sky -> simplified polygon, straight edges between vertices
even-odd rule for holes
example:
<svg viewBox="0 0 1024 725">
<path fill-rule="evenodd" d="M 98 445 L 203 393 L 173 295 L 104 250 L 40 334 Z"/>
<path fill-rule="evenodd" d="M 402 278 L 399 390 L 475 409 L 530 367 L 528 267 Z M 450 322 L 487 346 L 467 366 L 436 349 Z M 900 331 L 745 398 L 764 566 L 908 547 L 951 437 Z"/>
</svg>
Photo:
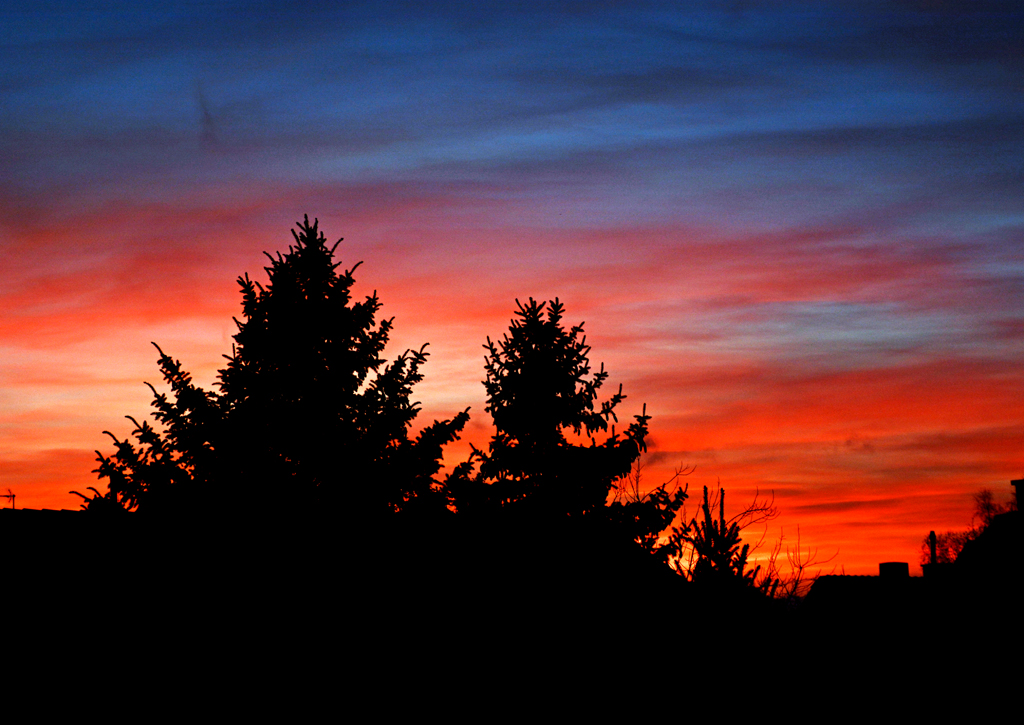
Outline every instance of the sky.
<svg viewBox="0 0 1024 725">
<path fill-rule="evenodd" d="M 265 280 L 263 252 L 284 251 L 304 214 L 317 219 L 347 268 L 359 261 L 357 293 L 379 292 L 385 316 L 396 318 L 389 356 L 429 342 L 420 424 L 472 408 L 465 438 L 445 453 L 449 468 L 488 438 L 482 344 L 506 331 L 518 299 L 562 300 L 568 322 L 584 322 L 593 362 L 609 369 L 609 394 L 623 384 L 622 421 L 644 408 L 654 417 L 642 480 L 654 486 L 688 465 L 692 514 L 703 485 L 725 487 L 729 508 L 768 493 L 780 511 L 765 539 L 832 559 L 825 569 L 870 575 L 883 560 L 916 563 L 926 533 L 970 526 L 972 493 L 986 487 L 1008 500 L 1011 479 L 1024 477 L 1024 16 L 1017 3 L 979 0 L 690 2 L 325 2 L 175 3 L 172 11 L 141 2 L 16 2 L 0 9 L 0 489 L 12 491 L 19 507 L 78 508 L 71 490 L 97 486 L 95 450 L 114 451 L 105 429 L 122 439 L 151 407 L 146 381 L 160 383 L 154 341 L 209 387 L 230 350 L 242 272 Z"/>
</svg>

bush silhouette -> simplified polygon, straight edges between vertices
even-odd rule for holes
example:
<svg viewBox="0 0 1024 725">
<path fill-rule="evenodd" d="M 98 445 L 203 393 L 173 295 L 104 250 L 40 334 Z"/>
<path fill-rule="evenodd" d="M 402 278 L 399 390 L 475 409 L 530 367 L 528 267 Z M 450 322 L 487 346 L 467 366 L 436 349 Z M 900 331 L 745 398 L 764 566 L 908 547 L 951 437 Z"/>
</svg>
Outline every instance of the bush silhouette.
<svg viewBox="0 0 1024 725">
<path fill-rule="evenodd" d="M 1012 501 L 1007 504 L 996 503 L 993 492 L 988 489 L 982 489 L 971 495 L 975 506 L 970 528 L 958 531 L 949 531 L 935 535 L 935 560 L 932 562 L 931 541 L 934 531 L 922 541 L 920 552 L 920 562 L 922 566 L 930 563 L 951 564 L 956 562 L 964 549 L 976 549 L 971 543 L 980 538 L 989 528 L 998 516 L 1016 510 L 1016 504 Z"/>
<path fill-rule="evenodd" d="M 725 490 L 718 489 L 718 519 L 714 517 L 708 489 L 705 485 L 701 509 L 703 519 L 694 518 L 673 532 L 673 545 L 679 553 L 687 546 L 692 547 L 695 560 L 689 574 L 690 581 L 715 587 L 732 586 L 755 586 L 760 566 L 748 571 L 747 562 L 750 549 L 749 544 L 741 544 L 741 528 L 738 520 L 727 521 L 725 517 Z M 769 581 L 765 588 L 771 588 L 775 581 Z"/>
<path fill-rule="evenodd" d="M 376 321 L 381 304 L 375 293 L 359 302 L 352 299 L 355 267 L 339 274 L 335 250 L 306 216 L 286 254 L 271 255 L 266 288 L 246 275 L 238 279 L 242 294 L 243 316 L 227 366 L 219 372 L 218 393 L 198 388 L 178 362 L 160 350 L 159 366 L 170 395 L 153 389 L 156 427 L 133 419 L 135 441 L 114 439 L 116 451 L 111 457 L 98 453 L 98 477 L 108 480 L 108 492 L 85 499 L 86 509 L 174 513 L 275 509 L 283 501 L 291 511 L 335 511 L 343 509 L 365 517 L 403 510 L 446 511 L 447 501 L 434 477 L 441 468 L 442 446 L 457 438 L 468 419 L 468 411 L 426 427 L 415 440 L 408 435 L 419 408 L 410 398 L 427 356 L 425 349 L 407 351 L 389 364 L 381 357 L 392 329 L 392 319 Z"/>
</svg>

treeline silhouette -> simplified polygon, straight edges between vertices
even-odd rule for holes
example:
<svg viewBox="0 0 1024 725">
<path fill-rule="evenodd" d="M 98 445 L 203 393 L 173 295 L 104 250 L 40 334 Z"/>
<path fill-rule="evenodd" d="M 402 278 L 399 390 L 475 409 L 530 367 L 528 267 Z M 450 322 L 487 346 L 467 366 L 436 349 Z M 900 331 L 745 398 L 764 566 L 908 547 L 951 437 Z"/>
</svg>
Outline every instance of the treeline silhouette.
<svg viewBox="0 0 1024 725">
<path fill-rule="evenodd" d="M 963 550 L 967 548 L 969 552 L 975 546 L 970 544 L 978 539 L 990 528 L 998 516 L 1017 510 L 1016 489 L 1010 502 L 1005 504 L 996 503 L 994 493 L 988 489 L 982 489 L 972 494 L 974 510 L 969 528 L 961 530 L 950 530 L 937 535 L 933 531 L 921 543 L 920 562 L 921 566 L 948 565 L 958 561 Z M 972 556 L 968 553 L 968 559 Z"/>
<path fill-rule="evenodd" d="M 640 470 L 651 421 L 645 410 L 627 422 L 618 418 L 622 387 L 602 398 L 609 372 L 592 367 L 583 325 L 568 326 L 560 300 L 519 302 L 507 333 L 485 342 L 486 409 L 495 430 L 487 446 L 445 471 L 443 448 L 459 438 L 471 417 L 469 409 L 412 432 L 420 408 L 412 397 L 428 355 L 426 346 L 384 359 L 394 319 L 381 318 L 378 294 L 356 300 L 352 290 L 358 265 L 344 270 L 322 232 L 305 217 L 286 252 L 268 256 L 267 285 L 241 276 L 242 318 L 214 390 L 199 388 L 178 361 L 158 347 L 160 371 L 169 393 L 152 386 L 155 425 L 134 418 L 131 438 L 113 438 L 114 453 L 97 452 L 97 474 L 107 489 L 81 494 L 88 524 L 116 569 L 89 569 L 109 585 L 126 575 L 141 578 L 148 590 L 217 593 L 226 600 L 272 602 L 285 607 L 297 591 L 320 604 L 328 589 L 345 589 L 360 608 L 356 620 L 391 624 L 419 618 L 424 628 L 442 620 L 449 635 L 494 627 L 496 610 L 505 616 L 505 634 L 555 626 L 584 634 L 607 620 L 610 611 L 627 611 L 643 600 L 714 617 L 717 624 L 699 636 L 720 638 L 737 617 L 772 617 L 773 626 L 788 627 L 813 562 L 796 547 L 794 574 L 788 581 L 778 567 L 779 542 L 766 567 L 750 566 L 750 544 L 741 540 L 743 525 L 777 516 L 773 503 L 758 499 L 740 514 L 726 517 L 725 492 L 704 490 L 696 516 L 686 517 L 686 468 L 660 486 L 640 486 Z M 801 627 L 823 627 L 840 601 L 844 618 L 854 621 L 865 608 L 843 593 L 849 585 L 836 578 Z M 918 606 L 933 593 L 909 598 Z"/>
<path fill-rule="evenodd" d="M 87 512 L 111 520 L 129 515 L 153 530 L 189 528 L 210 547 L 210 538 L 236 537 L 242 529 L 249 546 L 260 540 L 316 537 L 304 557 L 342 552 L 351 568 L 368 573 L 401 570 L 405 578 L 445 576 L 495 582 L 545 582 L 566 588 L 679 587 L 681 582 L 702 584 L 708 590 L 767 592 L 770 580 L 747 568 L 748 546 L 741 546 L 738 525 L 724 523 L 724 494 L 719 520 L 712 516 L 705 491 L 703 520 L 676 520 L 688 497 L 681 471 L 668 483 L 647 489 L 625 487 L 646 448 L 650 419 L 645 410 L 627 423 L 618 419 L 622 387 L 601 399 L 609 372 L 592 366 L 583 325 L 568 326 L 560 300 L 518 302 L 511 325 L 501 339 L 485 341 L 486 408 L 495 430 L 486 449 L 473 448 L 469 459 L 443 472 L 443 447 L 459 438 L 469 419 L 469 409 L 412 433 L 419 408 L 412 395 L 428 355 L 426 345 L 389 361 L 383 357 L 394 319 L 381 319 L 378 294 L 356 300 L 352 290 L 358 265 L 344 270 L 321 230 L 306 216 L 287 251 L 269 257 L 267 285 L 241 276 L 242 312 L 231 353 L 212 391 L 197 386 L 178 361 L 157 347 L 166 393 L 152 386 L 155 425 L 130 417 L 135 428 L 126 440 L 112 434 L 114 453 L 98 453 L 97 473 L 107 488 L 80 495 Z M 697 560 L 673 568 L 684 548 Z"/>
</svg>

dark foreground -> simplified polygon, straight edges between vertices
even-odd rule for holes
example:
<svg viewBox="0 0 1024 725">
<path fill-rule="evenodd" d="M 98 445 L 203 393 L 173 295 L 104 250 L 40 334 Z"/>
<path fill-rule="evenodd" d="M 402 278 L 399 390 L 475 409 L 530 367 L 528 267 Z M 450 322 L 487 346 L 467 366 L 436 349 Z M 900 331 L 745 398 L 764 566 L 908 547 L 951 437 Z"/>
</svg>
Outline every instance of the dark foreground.
<svg viewBox="0 0 1024 725">
<path fill-rule="evenodd" d="M 140 516 L 97 517 L 70 512 L 5 512 L 0 515 L 0 548 L 4 553 L 2 582 L 6 610 L 47 628 L 74 622 L 71 630 L 149 633 L 214 631 L 272 641 L 329 636 L 352 642 L 365 638 L 401 641 L 436 638 L 452 644 L 583 641 L 661 651 L 669 640 L 694 645 L 773 641 L 813 646 L 826 640 L 840 647 L 866 642 L 890 647 L 979 641 L 997 630 L 1005 643 L 1020 635 L 1021 579 L 986 568 L 965 576 L 953 572 L 921 578 L 823 577 L 804 601 L 772 601 L 745 587 L 711 589 L 692 585 L 639 551 L 616 549 L 598 536 L 517 530 L 492 520 L 483 525 L 416 526 L 337 522 L 337 518 L 273 516 L 242 522 L 148 520 Z"/>
</svg>

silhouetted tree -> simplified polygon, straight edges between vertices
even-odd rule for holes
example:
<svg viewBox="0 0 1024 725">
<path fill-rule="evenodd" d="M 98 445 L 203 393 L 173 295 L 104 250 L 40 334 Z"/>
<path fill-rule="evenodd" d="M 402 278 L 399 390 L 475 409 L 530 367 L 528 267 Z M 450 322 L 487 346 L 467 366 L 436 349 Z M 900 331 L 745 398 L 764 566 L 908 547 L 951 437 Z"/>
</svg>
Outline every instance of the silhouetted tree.
<svg viewBox="0 0 1024 725">
<path fill-rule="evenodd" d="M 725 514 L 725 490 L 720 488 L 714 497 L 709 498 L 709 490 L 705 485 L 701 507 L 702 518 L 694 517 L 688 522 L 684 521 L 673 530 L 669 546 L 675 555 L 676 571 L 695 583 L 717 589 L 736 587 L 756 588 L 771 596 L 775 593 L 781 582 L 777 575 L 758 577 L 761 567 L 747 568 L 750 545 L 741 541 L 741 532 L 745 524 L 767 521 L 778 516 L 773 504 L 755 498 L 754 503 L 738 515 L 727 520 Z M 716 502 L 718 510 L 718 519 L 712 514 Z"/>
<path fill-rule="evenodd" d="M 975 505 L 975 510 L 972 522 L 972 527 L 980 531 L 989 527 L 995 517 L 1014 509 L 1013 503 L 1005 504 L 996 503 L 993 492 L 989 489 L 982 489 L 972 495 Z"/>
<path fill-rule="evenodd" d="M 967 543 L 977 539 L 990 525 L 995 517 L 1015 509 L 1013 503 L 1007 504 L 996 503 L 993 492 L 988 489 L 982 489 L 971 495 L 975 506 L 970 528 L 958 531 L 948 531 L 936 535 L 936 556 L 935 563 L 946 564 L 954 563 Z M 923 565 L 931 562 L 930 534 L 923 539 L 920 551 L 920 563 Z"/>
<path fill-rule="evenodd" d="M 638 458 L 627 477 L 613 484 L 614 491 L 611 501 L 606 509 L 606 516 L 616 529 L 630 532 L 631 538 L 645 551 L 652 555 L 663 564 L 667 564 L 673 547 L 666 545 L 663 534 L 671 525 L 688 496 L 688 486 L 680 483 L 681 478 L 693 472 L 694 468 L 681 465 L 667 481 L 650 489 L 642 483 L 642 464 Z"/>
<path fill-rule="evenodd" d="M 339 274 L 335 249 L 306 217 L 286 254 L 271 255 L 266 288 L 246 275 L 238 279 L 242 294 L 243 315 L 228 364 L 219 374 L 219 393 L 198 388 L 177 361 L 160 351 L 160 369 L 171 395 L 153 390 L 157 428 L 133 418 L 135 442 L 114 438 L 116 450 L 112 457 L 98 453 L 98 477 L 109 480 L 106 494 L 86 499 L 86 509 L 117 508 L 142 511 L 225 510 L 260 507 L 310 511 L 344 507 L 363 516 L 410 509 L 446 510 L 447 501 L 434 477 L 441 468 L 442 446 L 458 437 L 468 418 L 468 410 L 447 421 L 435 421 L 413 440 L 408 434 L 419 407 L 409 399 L 427 356 L 425 349 L 407 351 L 387 365 L 382 357 L 394 320 L 376 320 L 381 304 L 375 293 L 361 301 L 352 300 L 355 267 Z"/>
<path fill-rule="evenodd" d="M 935 563 L 948 564 L 955 562 L 965 544 L 976 536 L 976 532 L 972 529 L 960 531 L 948 531 L 936 535 L 936 556 Z M 920 561 L 922 565 L 931 563 L 931 557 L 930 534 L 922 543 L 920 554 Z"/>
<path fill-rule="evenodd" d="M 960 573 L 977 579 L 986 580 L 991 587 L 1004 588 L 1004 593 L 1016 592 L 1019 586 L 1022 569 L 1019 556 L 1021 536 L 1020 517 L 1015 496 L 1008 505 L 995 503 L 993 492 L 986 489 L 974 495 L 975 515 L 972 521 L 972 537 L 964 543 L 955 563 Z"/>
<path fill-rule="evenodd" d="M 685 488 L 670 491 L 663 486 L 631 500 L 608 501 L 616 482 L 624 480 L 646 447 L 649 417 L 645 408 L 623 432 L 615 432 L 616 408 L 625 397 L 621 388 L 607 400 L 598 401 L 599 392 L 609 374 L 602 368 L 592 372 L 582 324 L 567 329 L 562 323 L 564 307 L 560 301 L 538 302 L 531 298 L 525 306 L 520 301 L 508 333 L 497 343 L 488 338 L 485 357 L 487 405 L 496 429 L 486 452 L 474 448 L 474 458 L 449 478 L 454 504 L 461 513 L 484 509 L 512 511 L 519 520 L 557 527 L 565 519 L 601 522 L 607 531 L 615 530 L 619 535 L 652 551 L 657 549 L 657 536 L 669 526 L 686 495 Z M 473 474 L 474 463 L 479 463 L 479 473 Z M 589 438 L 589 445 L 578 439 Z"/>
<path fill-rule="evenodd" d="M 786 570 L 784 570 L 781 557 L 785 537 L 782 532 L 770 552 L 755 585 L 770 596 L 791 602 L 802 600 L 821 575 L 821 568 L 838 557 L 838 549 L 830 557 L 820 558 L 818 548 L 808 546 L 805 551 L 801 544 L 800 530 L 798 525 L 795 547 L 785 543 L 786 563 Z"/>
</svg>

